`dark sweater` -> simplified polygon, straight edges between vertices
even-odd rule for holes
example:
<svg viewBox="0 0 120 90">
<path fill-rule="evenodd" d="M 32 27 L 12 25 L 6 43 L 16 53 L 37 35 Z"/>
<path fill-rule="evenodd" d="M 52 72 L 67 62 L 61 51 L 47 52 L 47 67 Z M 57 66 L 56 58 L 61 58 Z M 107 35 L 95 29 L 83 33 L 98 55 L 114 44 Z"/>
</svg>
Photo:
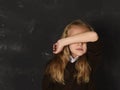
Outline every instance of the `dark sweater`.
<svg viewBox="0 0 120 90">
<path fill-rule="evenodd" d="M 76 71 L 75 68 L 75 64 L 76 62 L 73 63 L 69 62 L 68 63 L 65 69 L 65 75 L 64 77 L 65 81 L 65 85 L 58 83 L 53 82 L 50 78 L 49 76 L 44 75 L 42 82 L 42 90 L 95 90 L 94 80 L 93 76 L 94 78 L 94 71 L 95 73 L 97 62 L 98 64 L 101 58 L 102 52 L 102 46 L 103 46 L 100 41 L 99 39 L 98 41 L 91 43 L 91 42 L 87 44 L 87 46 L 88 50 L 86 56 L 87 54 L 88 61 L 92 69 L 92 72 L 90 77 L 90 81 L 89 83 L 85 83 L 77 84 L 76 80 L 75 79 L 74 77 L 73 79 L 73 75 Z"/>
</svg>

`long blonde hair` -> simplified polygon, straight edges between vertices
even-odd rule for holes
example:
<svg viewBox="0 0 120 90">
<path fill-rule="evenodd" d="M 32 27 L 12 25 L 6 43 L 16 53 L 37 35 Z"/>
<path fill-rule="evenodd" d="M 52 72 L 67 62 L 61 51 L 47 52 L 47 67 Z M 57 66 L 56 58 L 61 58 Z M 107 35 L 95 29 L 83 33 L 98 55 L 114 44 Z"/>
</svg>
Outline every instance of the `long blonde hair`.
<svg viewBox="0 0 120 90">
<path fill-rule="evenodd" d="M 54 82 L 59 82 L 57 83 L 65 84 L 64 77 L 64 73 L 66 66 L 69 61 L 70 53 L 68 46 L 65 46 L 62 51 L 58 54 L 55 55 L 51 61 L 47 66 L 45 74 L 49 75 Z M 88 83 L 89 81 L 91 68 L 89 64 L 85 55 L 81 56 L 80 56 L 75 65 L 75 68 L 77 72 L 74 76 L 74 79 L 75 77 L 78 84 L 83 83 Z M 81 20 L 76 20 L 72 22 L 66 26 L 62 35 L 61 38 L 65 38 L 68 37 L 68 33 L 69 29 L 73 26 L 71 25 L 83 26 L 87 28 L 91 31 L 93 31 L 93 29 L 90 25 L 86 23 Z"/>
</svg>

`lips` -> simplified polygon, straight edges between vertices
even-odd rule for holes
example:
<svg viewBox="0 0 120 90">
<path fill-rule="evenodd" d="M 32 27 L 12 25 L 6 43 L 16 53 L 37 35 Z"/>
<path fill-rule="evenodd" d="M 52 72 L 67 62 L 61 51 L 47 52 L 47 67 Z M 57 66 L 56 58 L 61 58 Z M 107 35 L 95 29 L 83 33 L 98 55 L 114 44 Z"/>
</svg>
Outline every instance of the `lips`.
<svg viewBox="0 0 120 90">
<path fill-rule="evenodd" d="M 82 50 L 84 49 L 80 48 L 75 49 L 77 50 L 84 51 Z"/>
</svg>

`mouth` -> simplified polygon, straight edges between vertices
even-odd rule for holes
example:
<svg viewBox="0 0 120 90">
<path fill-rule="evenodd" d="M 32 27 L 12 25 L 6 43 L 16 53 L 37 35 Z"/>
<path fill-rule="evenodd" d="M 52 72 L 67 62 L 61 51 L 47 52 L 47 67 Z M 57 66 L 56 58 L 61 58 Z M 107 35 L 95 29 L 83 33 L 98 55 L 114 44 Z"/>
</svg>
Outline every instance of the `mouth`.
<svg viewBox="0 0 120 90">
<path fill-rule="evenodd" d="M 75 50 L 83 51 L 83 49 L 82 48 L 78 48 Z"/>
</svg>

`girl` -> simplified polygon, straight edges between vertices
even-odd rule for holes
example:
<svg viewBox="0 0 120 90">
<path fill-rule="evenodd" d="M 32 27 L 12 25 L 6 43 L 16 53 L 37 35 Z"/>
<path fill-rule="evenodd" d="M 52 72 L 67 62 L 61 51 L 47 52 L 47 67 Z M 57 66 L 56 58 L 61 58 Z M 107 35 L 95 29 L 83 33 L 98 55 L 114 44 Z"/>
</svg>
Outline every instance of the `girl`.
<svg viewBox="0 0 120 90">
<path fill-rule="evenodd" d="M 94 90 L 93 77 L 93 72 L 95 71 L 96 65 L 96 60 L 97 62 L 100 58 L 101 50 L 99 43 L 98 34 L 94 31 L 92 27 L 86 23 L 80 20 L 75 20 L 66 26 L 63 33 L 61 37 L 53 46 L 53 50 L 54 56 L 49 62 L 46 67 L 44 77 L 42 83 L 42 89 L 45 90 Z"/>
</svg>

